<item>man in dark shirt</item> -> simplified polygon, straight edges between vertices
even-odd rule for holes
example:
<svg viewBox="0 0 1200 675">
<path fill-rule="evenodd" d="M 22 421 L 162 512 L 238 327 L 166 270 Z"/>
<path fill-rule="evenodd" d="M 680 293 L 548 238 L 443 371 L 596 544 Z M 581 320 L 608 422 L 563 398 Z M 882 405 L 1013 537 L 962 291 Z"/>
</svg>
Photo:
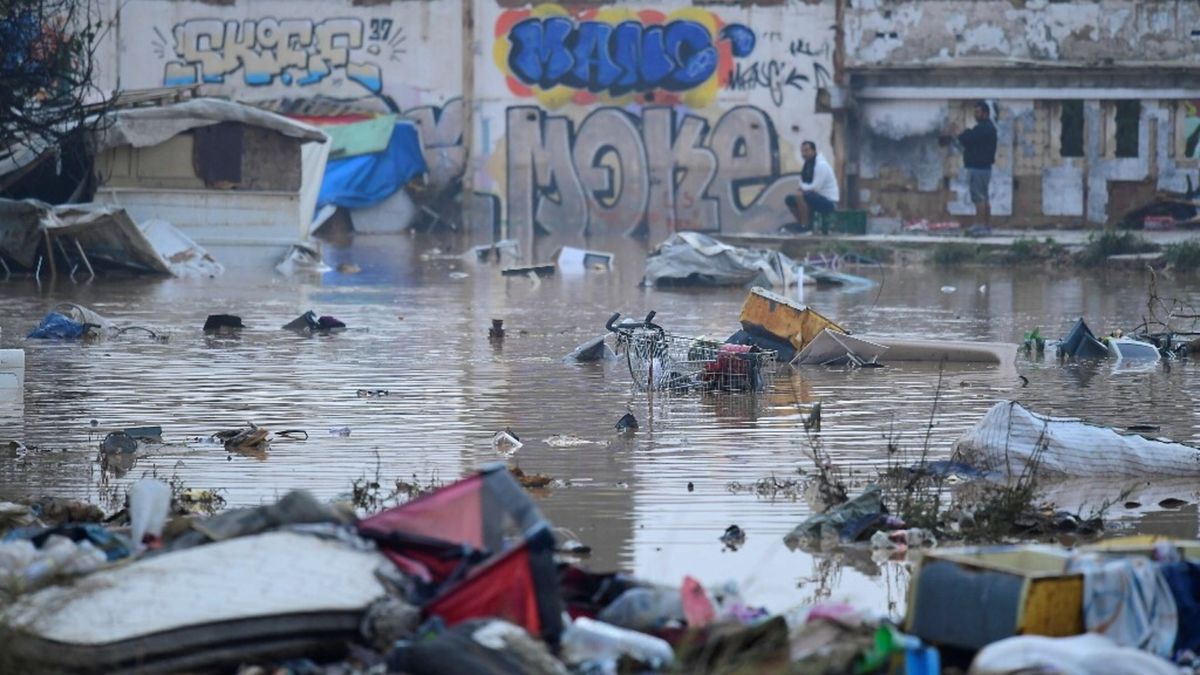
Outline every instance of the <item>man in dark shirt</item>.
<svg viewBox="0 0 1200 675">
<path fill-rule="evenodd" d="M 990 227 L 990 211 L 988 196 L 992 167 L 995 161 L 997 145 L 997 130 L 991 118 L 989 104 L 984 101 L 977 101 L 974 108 L 975 126 L 957 135 L 956 140 L 963 151 L 963 160 L 968 179 L 971 200 L 975 207 L 979 224 L 986 228 Z"/>
</svg>

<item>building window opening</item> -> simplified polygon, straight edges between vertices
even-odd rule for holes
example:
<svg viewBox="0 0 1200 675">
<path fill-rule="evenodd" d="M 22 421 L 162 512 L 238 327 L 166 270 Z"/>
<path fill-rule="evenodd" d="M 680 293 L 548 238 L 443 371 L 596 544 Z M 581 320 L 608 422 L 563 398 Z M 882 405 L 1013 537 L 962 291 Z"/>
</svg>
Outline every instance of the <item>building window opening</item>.
<svg viewBox="0 0 1200 675">
<path fill-rule="evenodd" d="M 1061 129 L 1060 138 L 1060 157 L 1080 157 L 1084 156 L 1083 142 L 1084 138 L 1084 113 L 1082 100 L 1067 100 L 1062 102 L 1060 118 Z"/>
<path fill-rule="evenodd" d="M 1119 158 L 1133 158 L 1138 156 L 1139 134 L 1139 126 L 1141 106 L 1140 101 L 1116 101 L 1116 113 L 1115 156 Z"/>
</svg>

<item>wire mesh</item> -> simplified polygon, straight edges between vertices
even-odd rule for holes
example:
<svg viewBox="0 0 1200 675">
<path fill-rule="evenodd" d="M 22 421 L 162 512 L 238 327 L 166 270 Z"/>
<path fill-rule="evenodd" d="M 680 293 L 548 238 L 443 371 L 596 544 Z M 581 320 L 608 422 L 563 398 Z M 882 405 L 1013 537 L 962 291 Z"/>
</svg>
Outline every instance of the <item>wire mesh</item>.
<svg viewBox="0 0 1200 675">
<path fill-rule="evenodd" d="M 681 393 L 713 391 L 736 392 L 761 392 L 773 387 L 776 369 L 776 352 L 748 345 L 727 344 L 704 338 L 681 336 L 654 328 L 640 328 L 624 334 L 620 342 L 626 351 L 625 355 L 635 386 L 642 390 L 665 391 Z"/>
</svg>

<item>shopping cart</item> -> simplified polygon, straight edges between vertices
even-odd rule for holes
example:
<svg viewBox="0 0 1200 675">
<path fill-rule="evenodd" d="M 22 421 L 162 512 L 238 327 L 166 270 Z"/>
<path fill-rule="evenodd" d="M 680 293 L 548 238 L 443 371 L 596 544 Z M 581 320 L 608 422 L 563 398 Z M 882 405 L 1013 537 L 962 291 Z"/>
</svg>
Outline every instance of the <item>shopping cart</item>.
<svg viewBox="0 0 1200 675">
<path fill-rule="evenodd" d="M 728 344 L 701 337 L 690 337 L 673 334 L 653 322 L 655 312 L 650 312 L 643 321 L 630 320 L 620 321 L 620 313 L 614 314 L 606 324 L 607 329 L 615 334 L 618 354 L 623 353 L 635 386 L 641 390 L 666 391 L 678 393 L 711 391 L 732 392 L 761 392 L 773 386 L 776 369 L 776 352 L 749 345 Z"/>
</svg>

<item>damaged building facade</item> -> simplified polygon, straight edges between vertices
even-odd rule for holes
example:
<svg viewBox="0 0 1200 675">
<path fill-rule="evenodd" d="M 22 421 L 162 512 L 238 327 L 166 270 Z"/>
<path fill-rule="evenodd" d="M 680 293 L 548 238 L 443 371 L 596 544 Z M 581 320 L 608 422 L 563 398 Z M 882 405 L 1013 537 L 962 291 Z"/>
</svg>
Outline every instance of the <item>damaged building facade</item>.
<svg viewBox="0 0 1200 675">
<path fill-rule="evenodd" d="M 671 231 L 770 232 L 790 219 L 783 200 L 798 182 L 801 140 L 814 139 L 842 179 L 842 207 L 866 210 L 877 230 L 915 219 L 960 220 L 972 213 L 960 156 L 937 141 L 950 126 L 969 127 L 973 101 L 986 98 L 996 107 L 1000 146 L 990 189 L 994 223 L 1011 226 L 1108 224 L 1162 190 L 1180 192 L 1200 183 L 1200 4 L 1179 0 L 817 0 L 806 2 L 518 3 L 507 0 L 258 0 L 129 0 L 108 5 L 110 18 L 120 25 L 100 53 L 107 61 L 105 90 L 201 84 L 203 93 L 310 116 L 364 110 L 393 113 L 417 125 L 427 173 L 398 192 L 399 212 L 415 219 L 431 212 L 517 237 L 602 231 L 643 233 L 658 241 Z"/>
<path fill-rule="evenodd" d="M 973 125 L 972 105 L 982 98 L 993 105 L 999 140 L 989 193 L 995 222 L 1012 226 L 1113 224 L 1129 211 L 1152 200 L 1158 191 L 1183 192 L 1200 186 L 1200 4 L 1192 2 L 1136 1 L 960 0 L 912 1 L 853 0 L 847 4 L 845 19 L 845 171 L 852 198 L 878 222 L 940 217 L 954 219 L 974 213 L 961 160 L 937 143 L 940 133 Z"/>
</svg>

